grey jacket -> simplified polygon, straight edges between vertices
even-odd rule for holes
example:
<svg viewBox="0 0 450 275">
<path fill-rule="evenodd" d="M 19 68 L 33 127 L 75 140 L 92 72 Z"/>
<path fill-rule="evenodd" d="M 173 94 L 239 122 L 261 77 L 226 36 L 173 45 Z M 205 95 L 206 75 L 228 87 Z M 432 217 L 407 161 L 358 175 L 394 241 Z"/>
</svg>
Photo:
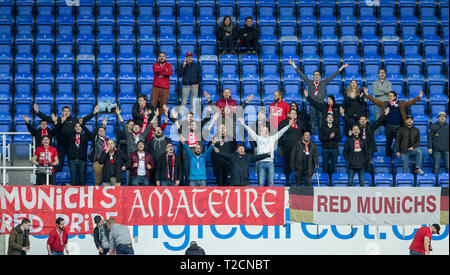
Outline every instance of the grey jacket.
<svg viewBox="0 0 450 275">
<path fill-rule="evenodd" d="M 303 80 L 307 84 L 308 88 L 308 95 L 309 95 L 320 102 L 324 100 L 326 96 L 326 87 L 330 81 L 334 79 L 340 71 L 339 69 L 331 75 L 329 76 L 325 79 L 320 81 L 318 85 L 318 93 L 319 94 L 315 95 L 315 89 L 314 80 L 308 79 L 306 75 L 297 67 L 296 69 L 295 69 L 297 73 Z"/>
<path fill-rule="evenodd" d="M 133 152 L 137 150 L 137 143 L 134 138 L 133 134 L 128 131 L 124 131 L 126 135 L 127 139 L 127 155 L 129 155 Z M 144 132 L 139 135 L 139 140 L 143 141 L 145 144 L 147 136 L 149 132 L 152 128 L 152 124 L 150 123 L 149 123 L 144 131 Z M 122 125 L 123 129 L 127 129 L 127 126 L 125 122 L 122 122 Z"/>
<path fill-rule="evenodd" d="M 388 95 L 392 90 L 392 85 L 390 81 L 386 80 L 385 79 L 383 83 L 382 84 L 380 80 L 377 80 L 373 82 L 372 87 L 374 97 L 377 99 L 377 100 L 385 102 L 390 100 L 389 99 Z"/>
<path fill-rule="evenodd" d="M 428 148 L 438 152 L 448 152 L 449 150 L 449 124 L 447 123 L 442 124 L 438 121 L 429 126 L 428 133 Z"/>
</svg>

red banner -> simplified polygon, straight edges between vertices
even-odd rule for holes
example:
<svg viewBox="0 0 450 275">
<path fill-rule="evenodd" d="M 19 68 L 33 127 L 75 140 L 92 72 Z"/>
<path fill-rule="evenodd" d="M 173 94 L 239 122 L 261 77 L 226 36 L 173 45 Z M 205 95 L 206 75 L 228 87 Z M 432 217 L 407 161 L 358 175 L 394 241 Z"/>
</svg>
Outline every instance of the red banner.
<svg viewBox="0 0 450 275">
<path fill-rule="evenodd" d="M 69 234 L 91 234 L 95 225 L 93 221 L 96 215 L 102 216 L 105 220 L 112 217 L 119 223 L 127 225 L 282 225 L 284 221 L 284 201 L 285 189 L 281 187 L 137 187 L 98 187 L 90 186 L 86 187 L 32 186 L 0 186 L 0 234 L 6 234 L 24 218 L 30 219 L 32 223 L 30 234 L 47 235 L 55 226 L 56 217 L 63 217 Z"/>
</svg>

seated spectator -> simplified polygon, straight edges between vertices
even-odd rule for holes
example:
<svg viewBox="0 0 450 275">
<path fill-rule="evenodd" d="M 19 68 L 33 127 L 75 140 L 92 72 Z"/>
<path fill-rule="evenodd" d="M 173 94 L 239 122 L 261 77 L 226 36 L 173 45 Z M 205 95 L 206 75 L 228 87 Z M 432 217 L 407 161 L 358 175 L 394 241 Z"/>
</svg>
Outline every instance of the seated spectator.
<svg viewBox="0 0 450 275">
<path fill-rule="evenodd" d="M 396 154 L 399 159 L 401 156 L 402 164 L 402 173 L 409 173 L 409 157 L 415 157 L 415 171 L 421 175 L 425 174 L 424 173 L 421 168 L 422 164 L 422 151 L 418 148 L 420 144 L 420 133 L 418 129 L 413 126 L 414 121 L 412 116 L 408 115 L 406 119 L 406 125 L 398 129 L 396 141 Z"/>
<path fill-rule="evenodd" d="M 449 125 L 446 121 L 447 116 L 445 112 L 439 112 L 438 117 L 438 121 L 434 123 L 429 126 L 428 135 L 428 153 L 433 156 L 434 164 L 434 173 L 436 177 L 439 175 L 441 158 L 443 157 L 444 159 L 446 171 L 448 174 L 449 170 Z"/>
<path fill-rule="evenodd" d="M 231 17 L 227 15 L 223 19 L 218 31 L 218 40 L 220 41 L 223 51 L 222 49 L 222 54 L 235 54 L 236 52 L 235 50 L 236 42 L 238 38 L 238 33 L 235 26 L 232 21 Z"/>
<path fill-rule="evenodd" d="M 239 37 L 241 45 L 241 47 L 244 47 L 246 51 L 246 54 L 257 54 L 257 45 L 259 41 L 259 35 L 258 30 L 254 27 L 253 26 L 253 21 L 252 17 L 246 17 L 245 21 L 245 25 L 239 32 Z"/>
</svg>

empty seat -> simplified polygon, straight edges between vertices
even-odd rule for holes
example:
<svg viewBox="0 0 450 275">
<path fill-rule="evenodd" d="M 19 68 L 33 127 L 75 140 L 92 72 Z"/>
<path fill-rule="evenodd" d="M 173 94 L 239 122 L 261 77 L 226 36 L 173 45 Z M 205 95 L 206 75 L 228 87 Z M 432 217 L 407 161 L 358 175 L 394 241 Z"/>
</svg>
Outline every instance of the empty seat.
<svg viewBox="0 0 450 275">
<path fill-rule="evenodd" d="M 374 178 L 375 184 L 375 186 L 380 187 L 388 187 L 393 186 L 393 179 L 392 174 L 388 173 L 376 173 Z"/>
<path fill-rule="evenodd" d="M 384 16 L 380 18 L 380 23 L 381 35 L 384 36 L 397 36 L 397 18 L 395 17 L 391 17 L 382 15 Z"/>
<path fill-rule="evenodd" d="M 410 173 L 397 173 L 396 176 L 396 180 L 395 185 L 398 187 L 414 187 L 414 175 Z"/>
<path fill-rule="evenodd" d="M 279 0 L 278 3 L 278 14 L 282 14 L 288 16 L 295 16 L 295 6 L 296 8 L 295 2 L 294 2 L 287 0 Z M 301 17 L 302 17 L 306 14 L 303 13 L 313 14 L 314 12 L 315 5 L 311 5 L 313 6 L 312 9 L 307 10 L 307 7 L 305 6 L 301 6 L 304 7 L 301 12 L 303 12 Z"/>
<path fill-rule="evenodd" d="M 281 37 L 280 40 L 281 55 L 285 57 L 292 57 L 292 59 L 297 58 L 298 58 L 297 50 L 298 44 L 298 38 L 295 36 L 287 36 L 285 37 Z"/>
<path fill-rule="evenodd" d="M 234 17 L 235 13 L 235 1 L 233 0 L 222 0 L 217 2 L 217 6 L 218 14 L 219 17 L 223 17 L 227 15 Z"/>
<path fill-rule="evenodd" d="M 179 35 L 191 35 L 195 33 L 196 27 L 195 29 L 196 22 L 195 17 L 191 16 L 187 16 L 183 14 L 183 16 L 179 16 L 178 19 L 178 23 L 177 21 L 178 27 Z"/>
<path fill-rule="evenodd" d="M 420 187 L 431 187 L 435 186 L 436 182 L 436 179 L 434 174 L 430 173 L 426 173 L 423 175 L 418 174 L 417 177 L 417 186 Z"/>
<path fill-rule="evenodd" d="M 226 75 L 229 74 L 233 75 L 237 74 L 238 70 L 239 62 L 237 56 L 233 55 L 222 55 L 220 58 L 221 69 L 222 75 Z"/>
<path fill-rule="evenodd" d="M 357 24 L 357 20 L 355 17 L 351 16 L 342 17 L 344 16 L 342 15 L 341 14 L 340 23 L 340 35 L 343 36 L 354 36 L 358 34 L 356 34 Z"/>
<path fill-rule="evenodd" d="M 277 20 L 273 17 L 260 17 L 259 22 L 259 24 L 260 32 L 264 34 L 271 35 L 276 35 Z"/>
<path fill-rule="evenodd" d="M 284 16 L 279 18 L 279 22 L 280 36 L 296 36 L 297 32 L 297 21 L 295 17 L 290 17 Z"/>
<path fill-rule="evenodd" d="M 207 16 L 208 17 L 214 17 L 215 15 L 215 1 L 207 0 L 197 1 L 198 17 L 199 19 Z"/>
<path fill-rule="evenodd" d="M 204 37 L 203 35 L 199 37 L 199 41 L 200 55 L 216 55 L 216 44 L 217 46 L 216 38 L 213 36 L 205 35 Z"/>
<path fill-rule="evenodd" d="M 258 11 L 259 17 L 273 17 L 276 5 L 275 4 L 276 1 L 274 0 L 261 0 L 259 1 L 258 2 Z M 279 0 L 278 2 L 280 2 Z"/>
<path fill-rule="evenodd" d="M 261 35 L 260 39 L 261 55 L 264 56 L 270 56 L 277 55 L 278 46 L 277 37 L 275 36 L 271 36 Z"/>
<path fill-rule="evenodd" d="M 449 183 L 449 174 L 447 173 L 440 173 L 438 177 L 438 185 L 442 187 L 447 187 L 448 189 Z"/>
</svg>

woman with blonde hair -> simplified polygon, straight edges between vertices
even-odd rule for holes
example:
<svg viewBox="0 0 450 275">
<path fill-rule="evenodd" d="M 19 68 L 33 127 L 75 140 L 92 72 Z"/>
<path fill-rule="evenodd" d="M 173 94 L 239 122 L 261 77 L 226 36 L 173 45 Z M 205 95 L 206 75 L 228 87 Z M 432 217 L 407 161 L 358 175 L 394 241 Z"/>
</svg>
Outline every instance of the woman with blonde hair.
<svg viewBox="0 0 450 275">
<path fill-rule="evenodd" d="M 359 118 L 363 113 L 364 98 L 364 94 L 359 88 L 358 84 L 356 80 L 352 80 L 349 84 L 347 91 L 344 96 L 343 107 L 345 111 L 345 116 L 353 123 L 346 126 L 344 131 L 347 135 L 351 131 L 350 127 L 358 122 Z"/>
</svg>

